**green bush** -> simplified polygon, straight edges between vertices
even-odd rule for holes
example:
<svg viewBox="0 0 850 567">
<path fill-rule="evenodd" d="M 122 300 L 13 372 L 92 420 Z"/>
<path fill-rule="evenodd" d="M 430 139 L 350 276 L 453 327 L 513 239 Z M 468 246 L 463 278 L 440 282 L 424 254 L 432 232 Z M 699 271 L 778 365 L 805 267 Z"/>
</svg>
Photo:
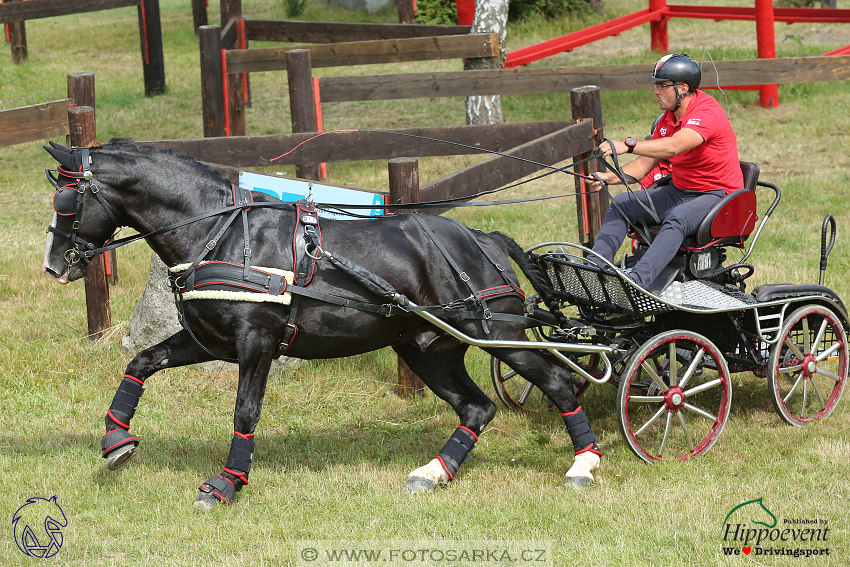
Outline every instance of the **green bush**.
<svg viewBox="0 0 850 567">
<path fill-rule="evenodd" d="M 591 10 L 591 0 L 509 0 L 509 20 L 514 21 L 538 14 L 548 19 L 553 19 L 571 15 L 583 15 Z M 454 0 L 417 0 L 417 6 L 418 10 L 415 19 L 416 24 L 433 24 L 456 25 L 457 21 L 456 5 Z"/>
<path fill-rule="evenodd" d="M 560 18 L 565 16 L 572 15 L 580 16 L 589 12 L 591 8 L 588 0 L 510 0 L 509 5 L 509 20 L 514 21 L 538 14 L 548 19 Z"/>
<path fill-rule="evenodd" d="M 457 25 L 457 20 L 456 5 L 454 0 L 417 0 L 417 12 L 415 18 L 415 24 L 450 25 Z"/>
</svg>

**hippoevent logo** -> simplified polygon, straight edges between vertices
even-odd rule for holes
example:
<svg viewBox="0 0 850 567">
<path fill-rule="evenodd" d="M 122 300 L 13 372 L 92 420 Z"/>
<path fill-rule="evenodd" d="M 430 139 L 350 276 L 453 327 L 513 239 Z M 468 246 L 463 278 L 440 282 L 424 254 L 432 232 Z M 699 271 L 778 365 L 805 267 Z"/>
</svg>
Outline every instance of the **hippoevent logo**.
<svg viewBox="0 0 850 567">
<path fill-rule="evenodd" d="M 773 556 L 780 555 L 798 557 L 807 557 L 830 554 L 829 543 L 830 529 L 828 520 L 821 518 L 783 518 L 780 523 L 777 517 L 764 503 L 762 497 L 735 506 L 727 515 L 721 527 L 722 551 L 724 555 L 738 555 Z"/>
<path fill-rule="evenodd" d="M 19 549 L 27 556 L 38 558 L 48 558 L 57 554 L 63 544 L 63 535 L 61 529 L 69 525 L 65 515 L 57 501 L 57 495 L 48 499 L 37 497 L 30 498 L 15 513 L 12 518 L 15 541 Z"/>
</svg>

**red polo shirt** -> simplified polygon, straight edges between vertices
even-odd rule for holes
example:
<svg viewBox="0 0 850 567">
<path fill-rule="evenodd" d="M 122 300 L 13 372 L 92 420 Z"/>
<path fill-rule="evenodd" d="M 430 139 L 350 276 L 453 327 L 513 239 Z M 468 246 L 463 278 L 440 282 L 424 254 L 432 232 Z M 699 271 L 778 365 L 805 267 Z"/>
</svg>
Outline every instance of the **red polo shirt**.
<svg viewBox="0 0 850 567">
<path fill-rule="evenodd" d="M 704 140 L 703 144 L 668 159 L 672 166 L 673 184 L 681 190 L 707 191 L 723 189 L 728 193 L 743 188 L 743 177 L 739 161 L 736 136 L 720 104 L 711 96 L 698 89 L 691 99 L 684 115 L 680 121 L 676 122 L 673 112 L 667 110 L 656 127 L 652 140 L 672 136 L 682 128 L 689 128 L 700 134 Z"/>
</svg>

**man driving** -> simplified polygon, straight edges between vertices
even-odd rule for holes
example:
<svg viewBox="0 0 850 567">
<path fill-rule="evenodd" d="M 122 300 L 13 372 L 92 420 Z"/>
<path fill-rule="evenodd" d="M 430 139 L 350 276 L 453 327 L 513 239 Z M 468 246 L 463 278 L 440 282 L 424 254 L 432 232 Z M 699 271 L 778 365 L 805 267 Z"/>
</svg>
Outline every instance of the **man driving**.
<svg viewBox="0 0 850 567">
<path fill-rule="evenodd" d="M 699 90 L 701 71 L 697 62 L 684 54 L 669 54 L 659 59 L 646 81 L 655 81 L 654 94 L 663 114 L 650 140 L 636 140 L 630 137 L 623 141 L 602 142 L 600 149 L 605 155 L 630 153 L 640 157 L 622 167 L 624 174 L 641 180 L 665 158 L 672 164 L 672 183 L 651 190 L 622 193 L 616 196 L 603 221 L 593 251 L 611 262 L 628 232 L 629 223 L 661 224 L 660 229 L 646 252 L 628 275 L 641 287 L 649 286 L 675 255 L 685 237 L 694 233 L 710 209 L 725 195 L 743 187 L 743 177 L 739 161 L 736 136 L 721 106 L 713 97 Z M 603 183 L 613 185 L 623 183 L 613 172 L 600 172 L 593 188 L 600 191 Z"/>
</svg>

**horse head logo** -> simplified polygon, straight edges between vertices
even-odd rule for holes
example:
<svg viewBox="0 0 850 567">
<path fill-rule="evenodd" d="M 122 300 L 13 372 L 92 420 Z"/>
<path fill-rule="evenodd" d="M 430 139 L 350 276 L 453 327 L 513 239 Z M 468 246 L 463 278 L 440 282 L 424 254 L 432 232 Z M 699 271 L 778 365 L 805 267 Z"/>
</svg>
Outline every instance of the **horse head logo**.
<svg viewBox="0 0 850 567">
<path fill-rule="evenodd" d="M 16 544 L 25 555 L 37 558 L 48 558 L 57 554 L 63 543 L 63 536 L 61 528 L 67 527 L 68 523 L 64 513 L 57 502 L 57 495 L 47 499 L 38 497 L 30 498 L 17 510 L 12 519 Z"/>
<path fill-rule="evenodd" d="M 775 527 L 777 523 L 777 517 L 764 505 L 762 497 L 754 500 L 748 501 L 738 505 L 731 510 L 722 524 L 726 525 L 730 517 L 737 511 L 745 508 L 744 513 L 750 516 L 749 521 L 753 524 L 759 524 L 771 529 Z M 761 518 L 764 522 L 754 518 Z M 768 514 L 765 517 L 764 513 Z"/>
</svg>

